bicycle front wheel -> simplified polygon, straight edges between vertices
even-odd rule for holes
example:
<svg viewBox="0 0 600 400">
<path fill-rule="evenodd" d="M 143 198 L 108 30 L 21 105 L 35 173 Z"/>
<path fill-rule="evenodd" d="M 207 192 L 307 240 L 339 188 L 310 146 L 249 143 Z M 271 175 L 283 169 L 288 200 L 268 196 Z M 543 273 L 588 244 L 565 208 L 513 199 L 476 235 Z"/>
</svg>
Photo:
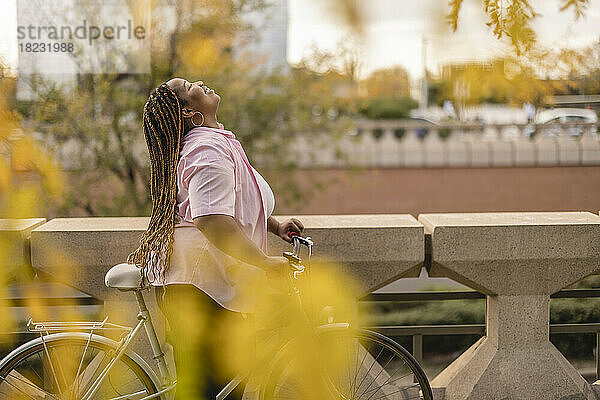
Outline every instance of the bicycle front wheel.
<svg viewBox="0 0 600 400">
<path fill-rule="evenodd" d="M 3 360 L 0 370 L 0 398 L 4 400 L 30 399 L 41 400 L 80 400 L 98 381 L 99 376 L 116 354 L 114 345 L 85 334 L 56 334 L 43 340 L 37 339 L 26 344 Z M 134 360 L 125 353 L 113 366 L 107 375 L 98 385 L 98 389 L 90 399 L 105 400 L 115 400 L 119 399 L 140 400 L 158 391 L 152 377 Z"/>
<path fill-rule="evenodd" d="M 300 399 L 305 400 L 313 399 L 358 400 L 405 400 L 412 399 L 432 400 L 433 396 L 425 373 L 408 351 L 391 339 L 376 332 L 359 329 L 336 329 L 319 333 L 317 338 L 318 354 L 312 361 L 302 349 L 294 349 L 292 345 L 280 358 L 267 376 L 262 393 L 262 400 Z"/>
</svg>

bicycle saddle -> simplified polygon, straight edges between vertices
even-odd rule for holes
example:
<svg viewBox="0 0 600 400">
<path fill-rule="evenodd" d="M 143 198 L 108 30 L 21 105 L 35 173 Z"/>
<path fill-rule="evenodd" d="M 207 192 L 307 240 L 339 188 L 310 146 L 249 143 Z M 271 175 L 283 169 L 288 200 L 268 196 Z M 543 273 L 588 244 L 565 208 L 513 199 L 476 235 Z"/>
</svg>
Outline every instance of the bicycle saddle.
<svg viewBox="0 0 600 400">
<path fill-rule="evenodd" d="M 134 264 L 122 263 L 114 266 L 105 274 L 105 285 L 110 288 L 118 289 L 122 291 L 139 290 L 147 287 L 146 283 L 141 274 L 141 270 Z"/>
</svg>

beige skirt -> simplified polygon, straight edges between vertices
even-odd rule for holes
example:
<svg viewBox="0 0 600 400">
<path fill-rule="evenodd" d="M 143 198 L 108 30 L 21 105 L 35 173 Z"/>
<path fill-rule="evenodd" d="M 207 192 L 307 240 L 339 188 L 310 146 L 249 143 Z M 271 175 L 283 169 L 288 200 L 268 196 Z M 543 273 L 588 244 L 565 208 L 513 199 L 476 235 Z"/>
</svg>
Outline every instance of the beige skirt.
<svg viewBox="0 0 600 400">
<path fill-rule="evenodd" d="M 263 296 L 273 290 L 268 283 L 265 272 L 259 268 L 242 262 L 224 253 L 213 245 L 196 226 L 176 226 L 174 230 L 173 252 L 170 261 L 170 265 L 166 272 L 164 280 L 155 279 L 152 285 L 159 286 L 173 284 L 191 284 L 202 290 L 221 305 L 229 310 L 247 313 L 252 313 Z"/>
</svg>

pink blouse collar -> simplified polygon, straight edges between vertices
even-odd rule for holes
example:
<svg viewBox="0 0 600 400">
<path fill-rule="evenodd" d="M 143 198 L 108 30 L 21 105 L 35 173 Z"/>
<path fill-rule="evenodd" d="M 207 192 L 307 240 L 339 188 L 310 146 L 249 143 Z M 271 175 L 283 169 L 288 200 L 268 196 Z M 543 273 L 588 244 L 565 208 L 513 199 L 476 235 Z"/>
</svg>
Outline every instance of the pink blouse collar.
<svg viewBox="0 0 600 400">
<path fill-rule="evenodd" d="M 222 123 L 218 122 L 217 121 L 218 128 L 207 127 L 203 126 L 193 128 L 185 135 L 190 134 L 196 132 L 202 132 L 211 131 L 219 133 L 229 138 L 235 139 L 236 138 L 234 133 L 228 130 L 224 129 L 224 125 Z"/>
</svg>

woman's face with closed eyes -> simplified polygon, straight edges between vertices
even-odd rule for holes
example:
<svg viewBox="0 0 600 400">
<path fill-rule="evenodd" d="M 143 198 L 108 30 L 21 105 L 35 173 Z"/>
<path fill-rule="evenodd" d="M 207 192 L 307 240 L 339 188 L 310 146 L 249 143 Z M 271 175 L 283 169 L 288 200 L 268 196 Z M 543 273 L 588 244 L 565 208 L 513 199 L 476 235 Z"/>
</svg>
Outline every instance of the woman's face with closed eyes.
<svg viewBox="0 0 600 400">
<path fill-rule="evenodd" d="M 174 78 L 166 82 L 168 86 L 177 93 L 180 98 L 184 101 L 184 109 L 201 112 L 205 117 L 216 116 L 216 114 L 220 100 L 220 96 L 214 92 L 214 90 L 207 87 L 202 81 L 190 82 L 181 78 Z M 187 113 L 183 112 L 187 117 Z"/>
</svg>

